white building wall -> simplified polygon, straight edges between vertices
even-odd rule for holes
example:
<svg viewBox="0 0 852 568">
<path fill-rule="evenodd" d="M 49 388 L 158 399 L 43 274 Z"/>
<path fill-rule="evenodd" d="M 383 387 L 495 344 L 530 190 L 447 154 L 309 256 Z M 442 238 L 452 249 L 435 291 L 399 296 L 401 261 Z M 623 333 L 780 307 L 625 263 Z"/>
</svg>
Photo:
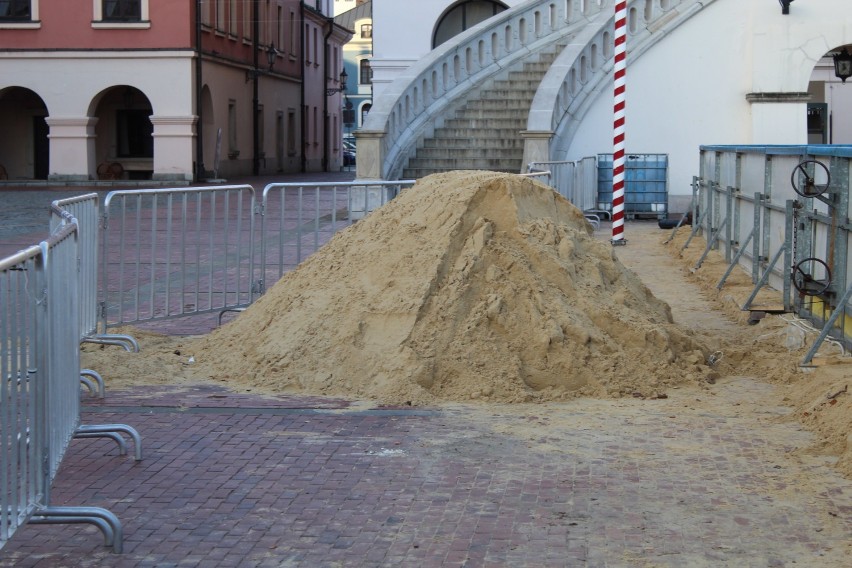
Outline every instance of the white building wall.
<svg viewBox="0 0 852 568">
<path fill-rule="evenodd" d="M 373 0 L 373 56 L 372 60 L 373 78 L 373 97 L 377 96 L 385 85 L 389 84 L 400 73 L 431 51 L 432 36 L 436 25 L 442 14 L 458 0 Z M 510 8 L 524 2 L 524 0 L 500 0 Z"/>
<path fill-rule="evenodd" d="M 822 0 L 818 5 L 792 3 L 790 15 L 784 16 L 776 2 L 744 3 L 739 0 L 716 0 L 695 17 L 673 31 L 635 62 L 630 60 L 630 45 L 628 40 L 626 147 L 629 153 L 669 153 L 670 195 L 690 195 L 692 177 L 698 174 L 698 149 L 701 144 L 807 144 L 806 102 L 751 103 L 745 99 L 749 93 L 806 93 L 814 68 L 824 54 L 838 46 L 852 42 L 852 13 L 848 9 L 848 0 Z M 568 160 L 612 151 L 613 98 L 609 84 L 583 117 L 570 142 L 555 141 L 558 152 Z"/>
<path fill-rule="evenodd" d="M 148 52 L 116 53 L 114 57 L 98 52 L 50 52 L 47 57 L 40 53 L 21 53 L 3 60 L 4 77 L 15 77 L 11 84 L 1 83 L 0 87 L 15 86 L 30 89 L 44 101 L 48 112 L 50 151 L 49 173 L 56 179 L 89 179 L 95 171 L 98 161 L 107 157 L 95 155 L 96 105 L 102 92 L 118 85 L 132 86 L 142 91 L 151 103 L 154 128 L 154 177 L 191 180 L 194 119 L 192 99 L 194 74 L 192 55 L 185 52 Z"/>
</svg>

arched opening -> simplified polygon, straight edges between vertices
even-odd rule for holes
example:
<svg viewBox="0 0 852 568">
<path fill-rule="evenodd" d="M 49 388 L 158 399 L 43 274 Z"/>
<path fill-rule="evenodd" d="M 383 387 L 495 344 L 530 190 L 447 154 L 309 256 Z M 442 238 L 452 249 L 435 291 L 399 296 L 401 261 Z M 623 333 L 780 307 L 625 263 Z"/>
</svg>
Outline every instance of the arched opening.
<svg viewBox="0 0 852 568">
<path fill-rule="evenodd" d="M 210 89 L 208 85 L 204 85 L 201 94 L 201 113 L 203 122 L 202 126 L 203 146 L 203 162 L 206 168 L 213 169 L 218 174 L 219 160 L 222 156 L 217 156 L 217 149 L 221 154 L 221 136 L 216 125 L 215 113 Z"/>
<path fill-rule="evenodd" d="M 153 136 L 153 125 L 150 118 L 153 113 L 150 101 L 143 92 L 132 86 L 122 85 L 113 87 L 101 92 L 93 101 L 94 110 L 90 115 L 98 118 L 95 129 L 96 139 L 95 150 L 99 177 L 125 179 L 151 179 L 153 172 L 154 151 Z"/>
<path fill-rule="evenodd" d="M 483 21 L 509 8 L 504 3 L 497 0 L 459 0 L 445 11 L 443 15 L 439 18 L 433 34 L 432 48 L 435 48 L 453 37 Z"/>
<path fill-rule="evenodd" d="M 852 80 L 848 80 L 844 83 L 835 73 L 833 54 L 840 54 L 845 47 L 848 53 L 852 53 L 852 44 L 844 46 L 838 46 L 827 53 L 818 61 L 812 72 L 808 87 L 810 99 L 807 105 L 807 138 L 809 144 L 852 144 Z"/>
<path fill-rule="evenodd" d="M 0 179 L 47 179 L 49 172 L 49 151 L 48 128 L 46 120 L 48 113 L 45 103 L 38 94 L 28 89 L 19 87 L 11 87 L 0 91 L 0 124 L 3 124 L 4 135 L 0 139 Z"/>
</svg>

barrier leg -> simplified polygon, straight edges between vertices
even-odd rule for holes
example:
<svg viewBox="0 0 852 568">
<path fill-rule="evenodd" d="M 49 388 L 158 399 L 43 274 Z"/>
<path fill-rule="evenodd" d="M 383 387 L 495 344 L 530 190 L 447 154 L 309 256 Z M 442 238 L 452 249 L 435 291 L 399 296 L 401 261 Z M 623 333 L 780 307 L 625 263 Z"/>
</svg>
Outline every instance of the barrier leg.
<svg viewBox="0 0 852 568">
<path fill-rule="evenodd" d="M 95 507 L 46 507 L 36 511 L 30 519 L 30 523 L 40 524 L 86 523 L 96 525 L 104 535 L 106 546 L 112 546 L 114 553 L 119 554 L 123 552 L 123 532 L 121 523 L 115 515 L 106 509 Z"/>
<path fill-rule="evenodd" d="M 102 425 L 82 425 L 78 427 L 75 433 L 75 437 L 97 437 L 101 435 L 112 438 L 112 435 L 119 432 L 124 432 L 133 439 L 135 448 L 135 461 L 142 461 L 141 437 L 135 429 L 127 425 L 121 424 L 104 424 Z"/>
<path fill-rule="evenodd" d="M 122 347 L 129 352 L 139 352 L 139 346 L 137 341 L 132 336 L 117 334 L 102 334 L 82 338 L 81 342 L 110 345 L 117 345 Z"/>
<path fill-rule="evenodd" d="M 82 382 L 92 391 L 91 385 L 97 384 L 97 391 L 100 398 L 105 398 L 105 386 L 103 378 L 95 371 L 90 369 L 81 369 L 80 373 Z"/>
<path fill-rule="evenodd" d="M 122 456 L 127 454 L 127 445 L 123 437 L 115 432 L 92 432 L 88 433 L 79 431 L 74 434 L 74 438 L 110 438 L 116 443 L 119 449 L 119 455 Z"/>
</svg>

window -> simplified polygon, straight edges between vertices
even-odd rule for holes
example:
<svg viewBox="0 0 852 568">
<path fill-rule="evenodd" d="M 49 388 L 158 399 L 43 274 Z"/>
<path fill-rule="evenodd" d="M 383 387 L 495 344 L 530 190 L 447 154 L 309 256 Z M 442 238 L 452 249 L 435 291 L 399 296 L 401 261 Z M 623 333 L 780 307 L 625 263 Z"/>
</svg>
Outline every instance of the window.
<svg viewBox="0 0 852 568">
<path fill-rule="evenodd" d="M 289 156 L 293 156 L 297 154 L 296 133 L 296 111 L 293 109 L 288 109 L 287 116 L 287 153 Z"/>
<path fill-rule="evenodd" d="M 297 37 L 296 28 L 297 22 L 295 16 L 295 12 L 292 10 L 290 10 L 290 25 L 289 29 L 290 39 L 290 56 L 292 57 L 297 54 Z M 283 48 L 283 42 L 282 45 Z"/>
<path fill-rule="evenodd" d="M 362 24 L 361 27 L 360 37 L 363 39 L 372 39 L 372 24 Z"/>
<path fill-rule="evenodd" d="M 93 18 L 92 27 L 98 29 L 128 28 L 141 29 L 150 29 L 149 12 L 149 0 L 93 0 Z"/>
<path fill-rule="evenodd" d="M 116 125 L 117 129 L 116 148 L 117 157 L 130 157 L 153 158 L 153 125 L 150 119 L 151 111 L 142 109 L 123 109 L 116 111 Z"/>
<path fill-rule="evenodd" d="M 216 0 L 215 5 L 215 26 L 216 30 L 221 32 L 225 30 L 225 4 L 224 0 Z"/>
<path fill-rule="evenodd" d="M 285 48 L 284 40 L 283 19 L 283 9 L 280 5 L 277 8 L 277 38 L 275 43 L 282 51 L 282 55 Z"/>
<path fill-rule="evenodd" d="M 242 34 L 245 42 L 250 43 L 252 36 L 252 3 L 247 1 L 242 2 L 243 9 L 242 10 L 242 16 L 243 30 Z"/>
<path fill-rule="evenodd" d="M 141 0 L 103 0 L 103 10 L 102 17 L 103 21 L 119 22 L 138 21 L 142 19 Z"/>
<path fill-rule="evenodd" d="M 239 156 L 239 151 L 237 143 L 237 125 L 236 100 L 229 100 L 228 105 L 228 156 L 230 159 L 234 159 Z"/>
<path fill-rule="evenodd" d="M 258 142 L 258 158 L 265 158 L 265 149 L 264 112 L 263 105 L 258 104 L 257 109 L 257 120 L 258 128 L 257 132 Z"/>
<path fill-rule="evenodd" d="M 433 49 L 453 37 L 483 21 L 505 10 L 506 6 L 497 0 L 462 0 L 450 9 L 440 18 L 433 37 Z"/>
<path fill-rule="evenodd" d="M 310 31 L 310 26 L 307 24 L 305 24 L 305 47 L 304 45 L 305 53 L 305 61 L 307 64 L 311 64 L 311 52 L 309 43 Z"/>
<path fill-rule="evenodd" d="M 366 59 L 362 59 L 359 63 L 359 83 L 363 85 L 371 84 L 372 80 L 372 70 L 370 64 L 370 60 Z"/>
<path fill-rule="evenodd" d="M 32 21 L 32 12 L 30 0 L 0 0 L 0 21 Z"/>
</svg>

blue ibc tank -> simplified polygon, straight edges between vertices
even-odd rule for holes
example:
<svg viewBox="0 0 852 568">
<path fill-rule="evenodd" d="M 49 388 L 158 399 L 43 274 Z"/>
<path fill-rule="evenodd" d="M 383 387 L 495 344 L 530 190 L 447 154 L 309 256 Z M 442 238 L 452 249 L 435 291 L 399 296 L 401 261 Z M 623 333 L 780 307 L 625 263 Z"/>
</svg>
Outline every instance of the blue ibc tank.
<svg viewBox="0 0 852 568">
<path fill-rule="evenodd" d="M 625 171 L 625 215 L 629 218 L 644 217 L 667 218 L 668 206 L 667 178 L 668 154 L 627 154 Z M 613 154 L 598 154 L 597 159 L 598 183 L 598 208 L 612 211 Z"/>
</svg>

